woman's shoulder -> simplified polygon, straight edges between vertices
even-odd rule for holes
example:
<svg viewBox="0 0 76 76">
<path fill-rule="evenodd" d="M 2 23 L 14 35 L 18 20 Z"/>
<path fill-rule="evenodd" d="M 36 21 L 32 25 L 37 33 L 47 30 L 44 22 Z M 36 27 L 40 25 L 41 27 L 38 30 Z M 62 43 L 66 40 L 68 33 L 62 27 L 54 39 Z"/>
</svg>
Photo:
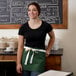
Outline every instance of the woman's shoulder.
<svg viewBox="0 0 76 76">
<path fill-rule="evenodd" d="M 26 22 L 21 25 L 23 27 L 29 24 L 27 23 L 29 22 Z"/>
<path fill-rule="evenodd" d="M 43 21 L 42 20 L 43 24 L 48 25 L 52 25 L 48 23 L 49 22 Z"/>
<path fill-rule="evenodd" d="M 42 21 L 43 25 L 46 27 L 51 26 L 52 28 L 51 24 L 45 21 Z"/>
<path fill-rule="evenodd" d="M 54 28 L 50 25 L 52 24 L 47 23 L 49 22 L 43 21 L 43 22 L 44 29 L 45 27 L 48 33 L 50 31 Z"/>
<path fill-rule="evenodd" d="M 26 22 L 22 24 L 21 24 L 20 28 L 24 28 L 27 27 L 28 23 Z"/>
</svg>

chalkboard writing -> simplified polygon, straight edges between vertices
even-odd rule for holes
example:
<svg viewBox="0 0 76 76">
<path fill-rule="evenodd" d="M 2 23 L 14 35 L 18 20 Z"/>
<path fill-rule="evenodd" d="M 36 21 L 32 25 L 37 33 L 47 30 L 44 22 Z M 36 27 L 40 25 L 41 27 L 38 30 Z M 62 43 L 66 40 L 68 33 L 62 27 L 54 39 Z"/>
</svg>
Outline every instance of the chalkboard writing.
<svg viewBox="0 0 76 76">
<path fill-rule="evenodd" d="M 27 5 L 32 2 L 38 2 L 41 7 L 41 11 L 40 18 L 43 20 L 49 22 L 47 23 L 56 24 L 61 24 L 62 22 L 62 0 L 0 0 L 0 24 L 23 24 L 24 23 L 29 19 L 27 13 Z"/>
</svg>

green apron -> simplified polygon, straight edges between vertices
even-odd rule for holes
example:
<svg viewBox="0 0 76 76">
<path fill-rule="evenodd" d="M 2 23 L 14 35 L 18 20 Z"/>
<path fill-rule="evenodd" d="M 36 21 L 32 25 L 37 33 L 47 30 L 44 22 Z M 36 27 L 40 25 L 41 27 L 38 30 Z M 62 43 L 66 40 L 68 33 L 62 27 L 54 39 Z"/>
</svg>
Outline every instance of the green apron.
<svg viewBox="0 0 76 76">
<path fill-rule="evenodd" d="M 25 66 L 25 61 L 28 51 L 27 51 L 24 49 L 22 57 L 22 66 L 23 70 L 34 71 L 40 72 L 44 72 L 45 70 L 45 52 L 35 51 L 30 50 L 28 61 L 26 65 Z M 33 53 L 34 53 L 33 59 L 31 64 L 30 61 L 30 60 Z"/>
</svg>

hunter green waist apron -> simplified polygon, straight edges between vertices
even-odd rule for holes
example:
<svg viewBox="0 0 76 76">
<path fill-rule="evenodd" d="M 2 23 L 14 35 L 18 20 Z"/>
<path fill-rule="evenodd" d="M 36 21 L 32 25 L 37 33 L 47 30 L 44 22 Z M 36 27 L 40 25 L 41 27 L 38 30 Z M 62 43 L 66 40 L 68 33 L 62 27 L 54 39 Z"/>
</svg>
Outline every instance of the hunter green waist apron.
<svg viewBox="0 0 76 76">
<path fill-rule="evenodd" d="M 22 66 L 23 70 L 34 71 L 40 72 L 44 72 L 45 70 L 45 50 L 35 49 L 31 49 L 27 50 L 25 47 L 22 55 Z"/>
</svg>

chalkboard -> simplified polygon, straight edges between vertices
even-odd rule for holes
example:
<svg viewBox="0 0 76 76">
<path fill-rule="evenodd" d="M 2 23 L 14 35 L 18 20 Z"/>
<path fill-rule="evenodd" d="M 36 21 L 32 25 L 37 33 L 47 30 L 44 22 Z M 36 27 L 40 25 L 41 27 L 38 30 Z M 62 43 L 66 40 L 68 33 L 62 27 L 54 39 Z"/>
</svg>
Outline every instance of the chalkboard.
<svg viewBox="0 0 76 76">
<path fill-rule="evenodd" d="M 29 19 L 27 15 L 27 5 L 32 2 L 38 2 L 41 7 L 41 13 L 40 17 L 41 19 L 46 21 L 51 24 L 53 28 L 58 29 L 67 29 L 68 27 L 68 0 L 0 0 L 0 29 L 19 29 L 20 26 L 22 26 L 20 25 L 24 23 Z"/>
<path fill-rule="evenodd" d="M 41 7 L 41 11 L 40 18 L 45 21 L 46 21 L 51 24 L 62 24 L 63 20 L 61 19 L 63 18 L 62 13 L 62 0 L 0 0 L 0 24 L 23 24 L 24 23 L 29 19 L 27 13 L 27 5 L 32 2 L 38 2 Z"/>
</svg>

